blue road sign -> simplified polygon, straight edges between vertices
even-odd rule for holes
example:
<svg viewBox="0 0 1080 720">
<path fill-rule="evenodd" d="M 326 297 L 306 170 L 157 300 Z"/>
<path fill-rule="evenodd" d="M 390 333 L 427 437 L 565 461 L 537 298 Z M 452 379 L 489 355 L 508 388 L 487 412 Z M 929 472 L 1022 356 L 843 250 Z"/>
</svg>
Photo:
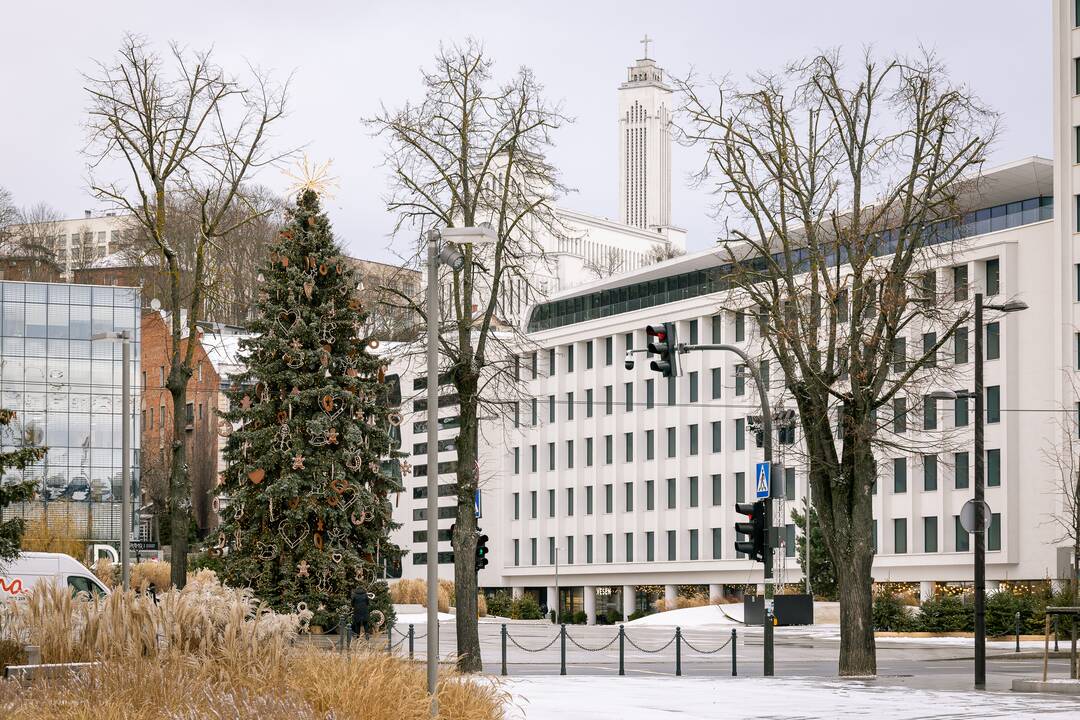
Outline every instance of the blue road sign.
<svg viewBox="0 0 1080 720">
<path fill-rule="evenodd" d="M 770 497 L 771 477 L 771 464 L 767 462 L 756 463 L 755 479 L 756 499 L 764 499 Z"/>
</svg>

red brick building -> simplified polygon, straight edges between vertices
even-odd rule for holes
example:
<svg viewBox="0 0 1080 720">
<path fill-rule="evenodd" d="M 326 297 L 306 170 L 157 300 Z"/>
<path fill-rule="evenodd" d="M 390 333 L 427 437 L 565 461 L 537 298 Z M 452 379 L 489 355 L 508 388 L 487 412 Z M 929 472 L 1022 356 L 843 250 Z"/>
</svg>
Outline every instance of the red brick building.
<svg viewBox="0 0 1080 720">
<path fill-rule="evenodd" d="M 213 509 L 212 495 L 220 468 L 221 421 L 218 414 L 228 406 L 223 391 L 227 389 L 230 375 L 244 368 L 238 357 L 238 342 L 244 335 L 242 329 L 213 323 L 201 324 L 193 357 L 193 373 L 187 388 L 187 405 L 182 410 L 185 420 L 183 441 L 186 446 L 192 493 L 192 516 L 202 536 L 217 526 L 218 518 Z M 172 441 L 174 432 L 172 398 L 165 384 L 169 369 L 172 345 L 168 314 L 151 311 L 144 314 L 142 321 L 141 369 L 142 395 L 142 471 L 143 503 L 152 505 L 157 516 L 165 512 Z M 180 351 L 186 350 L 186 337 Z"/>
</svg>

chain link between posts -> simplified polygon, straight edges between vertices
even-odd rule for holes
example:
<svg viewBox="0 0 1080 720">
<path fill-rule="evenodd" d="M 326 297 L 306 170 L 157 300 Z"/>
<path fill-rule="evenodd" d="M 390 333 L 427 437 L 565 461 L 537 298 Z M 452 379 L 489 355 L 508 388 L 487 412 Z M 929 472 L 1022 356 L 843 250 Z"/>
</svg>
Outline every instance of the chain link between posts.
<svg viewBox="0 0 1080 720">
<path fill-rule="evenodd" d="M 527 648 L 519 644 L 515 638 L 507 632 L 506 637 L 513 645 L 526 652 L 536 653 L 545 651 L 554 645 L 559 640 L 560 636 L 558 633 L 546 646 L 536 649 Z"/>
<path fill-rule="evenodd" d="M 638 645 L 626 634 L 625 639 L 630 645 L 638 650 L 646 653 L 655 654 L 661 652 L 674 643 L 675 639 L 674 634 L 670 640 L 658 649 L 650 649 L 644 648 Z"/>
<path fill-rule="evenodd" d="M 684 634 L 681 638 L 682 643 L 692 650 L 700 654 L 708 655 L 710 654 L 714 654 L 724 649 L 730 645 L 732 640 L 730 636 L 722 645 L 712 650 L 703 650 L 696 647 L 689 641 Z"/>
<path fill-rule="evenodd" d="M 596 652 L 604 651 L 610 647 L 619 639 L 619 635 L 617 634 L 606 644 L 598 648 L 591 648 L 582 645 L 567 633 L 566 637 L 575 646 L 585 651 Z"/>
</svg>

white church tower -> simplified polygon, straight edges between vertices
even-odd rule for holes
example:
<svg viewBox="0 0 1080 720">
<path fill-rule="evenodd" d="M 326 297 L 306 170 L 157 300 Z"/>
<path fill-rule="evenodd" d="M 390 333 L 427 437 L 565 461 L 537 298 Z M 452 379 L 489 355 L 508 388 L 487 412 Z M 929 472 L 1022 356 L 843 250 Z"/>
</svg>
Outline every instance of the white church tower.
<svg viewBox="0 0 1080 720">
<path fill-rule="evenodd" d="M 648 45 L 652 40 L 646 35 L 642 42 L 645 56 L 628 69 L 627 81 L 621 84 L 619 90 L 619 132 L 620 158 L 619 191 L 620 219 L 625 225 L 655 230 L 666 236 L 671 223 L 671 118 L 672 90 L 664 82 L 664 72 L 648 55 Z"/>
</svg>

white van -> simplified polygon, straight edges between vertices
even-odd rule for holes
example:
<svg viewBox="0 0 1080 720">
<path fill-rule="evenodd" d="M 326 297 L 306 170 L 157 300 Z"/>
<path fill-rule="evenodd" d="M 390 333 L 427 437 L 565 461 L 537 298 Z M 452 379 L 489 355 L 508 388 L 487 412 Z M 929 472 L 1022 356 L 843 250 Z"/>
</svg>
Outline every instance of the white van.
<svg viewBox="0 0 1080 720">
<path fill-rule="evenodd" d="M 85 592 L 94 596 L 106 596 L 110 591 L 96 578 L 92 572 L 77 560 L 66 554 L 42 552 L 21 552 L 17 558 L 5 564 L 0 576 L 0 601 L 25 594 L 39 584 L 50 582 L 71 588 L 73 592 Z"/>
</svg>

